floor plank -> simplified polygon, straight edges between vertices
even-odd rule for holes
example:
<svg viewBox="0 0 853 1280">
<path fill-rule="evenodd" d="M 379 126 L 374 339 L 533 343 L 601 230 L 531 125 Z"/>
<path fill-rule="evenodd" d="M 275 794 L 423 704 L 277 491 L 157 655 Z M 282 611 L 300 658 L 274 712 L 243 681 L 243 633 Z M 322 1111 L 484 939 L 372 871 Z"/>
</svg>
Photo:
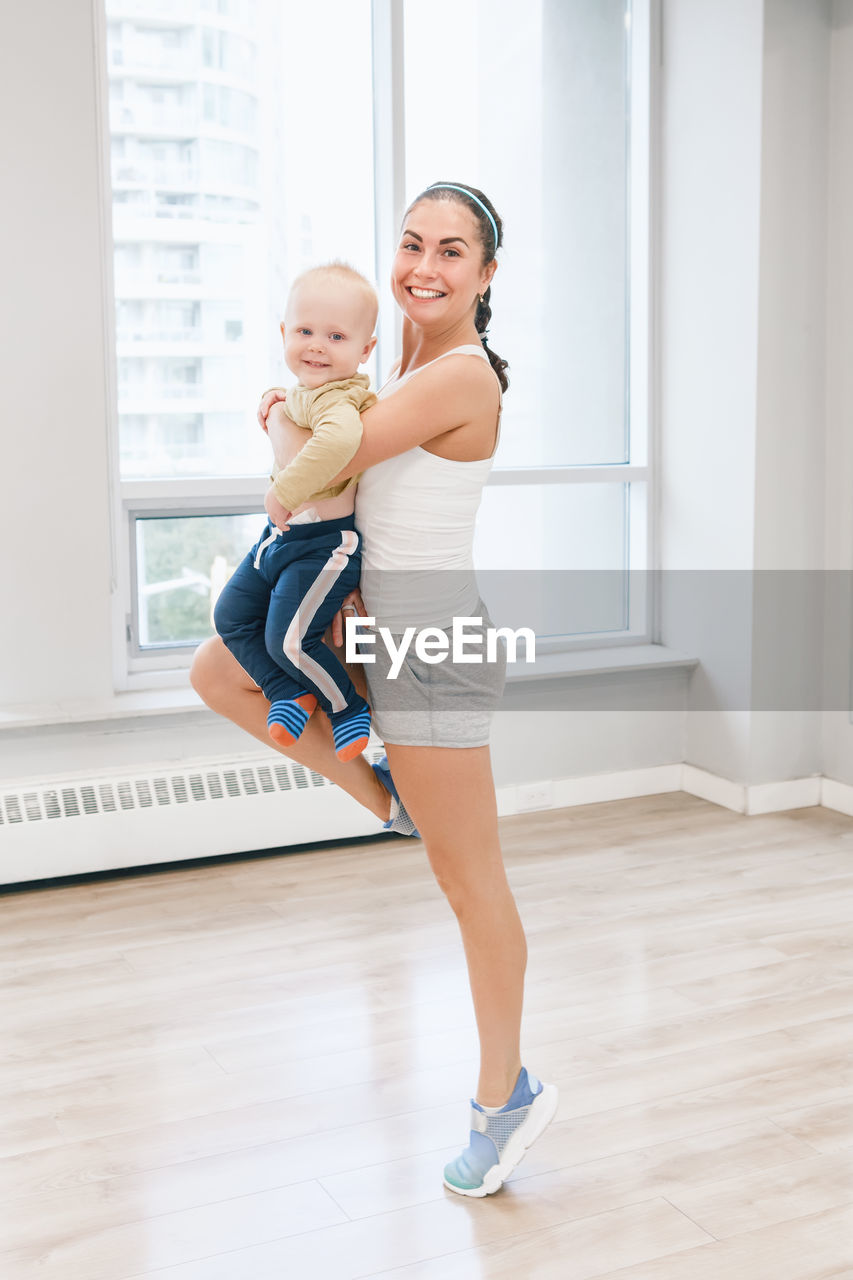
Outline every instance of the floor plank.
<svg viewBox="0 0 853 1280">
<path fill-rule="evenodd" d="M 467 1100 L 476 1078 L 476 1039 L 458 929 L 416 843 L 392 840 L 49 887 L 5 896 L 0 956 L 3 1001 L 0 1272 L 4 1279 L 197 1280 L 299 1276 L 335 1280 L 373 1276 L 641 1280 L 853 1280 L 853 819 L 820 808 L 746 818 L 681 793 L 502 819 L 502 843 L 530 945 L 524 1030 L 526 1060 L 562 1090 L 556 1119 L 497 1197 L 469 1202 L 442 1188 L 442 1164 L 466 1142 Z"/>
</svg>

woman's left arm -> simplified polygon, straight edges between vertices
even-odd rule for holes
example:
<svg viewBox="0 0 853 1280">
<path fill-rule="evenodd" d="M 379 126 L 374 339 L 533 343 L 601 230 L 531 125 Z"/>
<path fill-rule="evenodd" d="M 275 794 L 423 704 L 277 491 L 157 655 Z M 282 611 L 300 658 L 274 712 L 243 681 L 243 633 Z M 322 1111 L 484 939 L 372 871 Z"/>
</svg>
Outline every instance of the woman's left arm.
<svg viewBox="0 0 853 1280">
<path fill-rule="evenodd" d="M 386 459 L 477 421 L 484 412 L 498 414 L 499 394 L 493 371 L 483 363 L 461 354 L 443 359 L 433 367 L 425 368 L 406 384 L 362 413 L 363 435 L 361 445 L 350 461 L 330 482 L 336 484 Z"/>
</svg>

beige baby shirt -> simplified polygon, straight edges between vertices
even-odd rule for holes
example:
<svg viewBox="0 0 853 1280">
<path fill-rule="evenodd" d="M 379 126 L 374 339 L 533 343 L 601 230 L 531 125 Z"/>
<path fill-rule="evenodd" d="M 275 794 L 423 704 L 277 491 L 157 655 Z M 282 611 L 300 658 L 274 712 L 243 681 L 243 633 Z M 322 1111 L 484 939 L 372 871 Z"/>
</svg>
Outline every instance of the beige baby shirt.
<svg viewBox="0 0 853 1280">
<path fill-rule="evenodd" d="M 352 458 L 358 450 L 362 436 L 360 413 L 376 402 L 377 397 L 369 388 L 369 378 L 362 373 L 348 379 L 333 381 L 311 390 L 300 384 L 288 390 L 285 407 L 288 415 L 297 425 L 311 429 L 312 435 L 285 468 L 273 470 L 273 486 L 278 499 L 286 510 L 294 511 L 306 502 L 337 496 L 358 481 L 358 475 L 331 486 L 330 481 Z"/>
</svg>

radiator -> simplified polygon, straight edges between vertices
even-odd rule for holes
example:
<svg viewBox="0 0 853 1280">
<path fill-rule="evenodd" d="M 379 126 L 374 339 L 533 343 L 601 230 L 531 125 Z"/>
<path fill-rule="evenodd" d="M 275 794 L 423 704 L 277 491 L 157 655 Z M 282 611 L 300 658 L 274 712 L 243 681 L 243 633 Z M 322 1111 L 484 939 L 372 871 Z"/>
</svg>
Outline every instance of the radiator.
<svg viewBox="0 0 853 1280">
<path fill-rule="evenodd" d="M 88 777 L 75 776 L 20 784 L 0 784 L 0 885 L 36 880 L 381 833 L 381 821 L 320 775 L 282 757 L 267 754 L 224 761 L 198 760 L 181 766 Z M 382 758 L 382 746 L 365 753 L 371 762 Z"/>
</svg>

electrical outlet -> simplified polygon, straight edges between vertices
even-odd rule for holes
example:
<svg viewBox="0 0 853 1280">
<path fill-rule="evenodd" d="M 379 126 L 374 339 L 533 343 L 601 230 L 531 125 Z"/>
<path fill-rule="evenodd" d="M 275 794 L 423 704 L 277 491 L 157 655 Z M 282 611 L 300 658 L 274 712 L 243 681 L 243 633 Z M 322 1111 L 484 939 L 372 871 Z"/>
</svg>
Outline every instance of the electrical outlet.
<svg viewBox="0 0 853 1280">
<path fill-rule="evenodd" d="M 553 785 L 551 781 L 545 781 L 516 786 L 516 803 L 518 812 L 534 811 L 552 807 L 553 801 Z"/>
</svg>

